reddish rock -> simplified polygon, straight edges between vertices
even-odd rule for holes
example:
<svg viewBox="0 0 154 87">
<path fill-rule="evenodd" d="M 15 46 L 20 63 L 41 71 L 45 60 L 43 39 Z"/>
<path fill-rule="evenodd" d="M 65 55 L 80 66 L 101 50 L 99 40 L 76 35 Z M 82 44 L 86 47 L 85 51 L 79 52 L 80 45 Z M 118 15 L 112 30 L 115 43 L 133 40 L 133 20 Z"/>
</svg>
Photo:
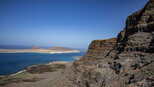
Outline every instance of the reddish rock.
<svg viewBox="0 0 154 87">
<path fill-rule="evenodd" d="M 48 49 L 52 50 L 72 50 L 72 49 L 65 47 L 53 47 Z"/>
<path fill-rule="evenodd" d="M 40 49 L 40 47 L 36 46 L 32 46 L 32 49 Z"/>
</svg>

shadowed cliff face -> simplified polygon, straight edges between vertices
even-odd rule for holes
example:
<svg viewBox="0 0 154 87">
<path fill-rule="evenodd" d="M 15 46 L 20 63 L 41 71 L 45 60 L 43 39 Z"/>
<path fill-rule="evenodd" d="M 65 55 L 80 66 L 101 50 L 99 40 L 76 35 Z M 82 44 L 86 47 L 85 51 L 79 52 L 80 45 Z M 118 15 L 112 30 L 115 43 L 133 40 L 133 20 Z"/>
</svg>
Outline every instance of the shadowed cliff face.
<svg viewBox="0 0 154 87">
<path fill-rule="evenodd" d="M 118 34 L 117 38 L 118 39 L 114 38 L 107 40 L 96 40 L 91 43 L 87 52 L 85 56 L 79 60 L 74 62 L 73 65 L 64 71 L 64 75 L 66 78 L 66 82 L 64 82 L 64 87 L 153 87 L 154 85 L 154 0 L 150 0 L 145 6 L 144 8 L 134 13 L 127 18 L 126 23 L 126 27 Z"/>
<path fill-rule="evenodd" d="M 128 17 L 126 21 L 126 25 L 125 29 L 121 32 L 123 34 L 118 35 L 118 41 L 121 47 L 120 48 L 122 51 L 127 50 L 139 51 L 144 52 L 154 52 L 152 49 L 154 49 L 154 44 L 152 44 L 153 42 L 154 37 L 153 33 L 154 29 L 154 5 L 153 0 L 150 0 L 144 8 L 134 13 Z"/>
</svg>

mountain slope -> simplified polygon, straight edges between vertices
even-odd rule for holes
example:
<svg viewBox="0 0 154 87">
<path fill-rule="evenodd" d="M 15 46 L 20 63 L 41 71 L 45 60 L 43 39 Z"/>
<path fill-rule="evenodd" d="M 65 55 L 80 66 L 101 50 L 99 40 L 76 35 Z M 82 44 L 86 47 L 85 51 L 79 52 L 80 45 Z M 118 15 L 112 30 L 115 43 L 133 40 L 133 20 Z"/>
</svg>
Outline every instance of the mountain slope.
<svg viewBox="0 0 154 87">
<path fill-rule="evenodd" d="M 73 65 L 65 70 L 64 73 L 65 78 L 64 87 L 150 87 L 154 86 L 154 0 L 149 0 L 149 1 L 144 7 L 144 8 L 134 13 L 127 18 L 126 23 L 126 27 L 118 34 L 117 39 L 115 38 L 107 40 L 96 40 L 91 43 L 87 52 L 86 55 L 79 60 L 74 62 Z"/>
</svg>

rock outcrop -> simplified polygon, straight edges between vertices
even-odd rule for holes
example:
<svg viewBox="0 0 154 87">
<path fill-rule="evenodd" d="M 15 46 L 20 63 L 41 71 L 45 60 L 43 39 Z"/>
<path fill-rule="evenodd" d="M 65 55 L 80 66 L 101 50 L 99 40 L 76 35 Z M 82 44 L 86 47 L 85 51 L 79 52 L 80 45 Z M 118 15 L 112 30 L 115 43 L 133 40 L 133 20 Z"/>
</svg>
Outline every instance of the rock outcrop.
<svg viewBox="0 0 154 87">
<path fill-rule="evenodd" d="M 75 61 L 71 67 L 67 68 L 64 72 L 65 79 L 66 79 L 64 83 L 64 87 L 153 87 L 154 85 L 154 0 L 149 0 L 149 1 L 144 7 L 144 8 L 134 13 L 127 18 L 126 23 L 126 27 L 118 34 L 117 38 L 118 39 L 114 38 L 107 40 L 98 40 L 92 41 L 86 54 L 79 60 Z"/>
<path fill-rule="evenodd" d="M 96 63 L 101 59 L 103 59 L 105 55 L 107 55 L 108 52 L 112 49 L 116 42 L 116 38 L 110 38 L 112 39 L 102 40 L 96 40 L 92 41 L 90 45 L 89 46 L 87 53 L 85 54 L 83 58 L 81 58 L 81 60 L 79 61 L 81 61 L 88 64 L 89 65 L 90 64 L 94 64 L 95 61 Z M 92 57 L 96 56 L 95 57 L 95 58 Z"/>
</svg>

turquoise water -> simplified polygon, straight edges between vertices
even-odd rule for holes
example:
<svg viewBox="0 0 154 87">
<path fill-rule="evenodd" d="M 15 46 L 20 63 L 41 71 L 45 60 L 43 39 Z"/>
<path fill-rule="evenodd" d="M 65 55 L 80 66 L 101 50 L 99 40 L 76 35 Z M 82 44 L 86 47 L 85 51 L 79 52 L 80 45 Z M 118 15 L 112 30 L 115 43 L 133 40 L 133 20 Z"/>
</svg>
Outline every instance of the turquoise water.
<svg viewBox="0 0 154 87">
<path fill-rule="evenodd" d="M 72 61 L 77 60 L 73 57 L 76 56 L 82 56 L 86 53 L 85 52 L 82 52 L 78 53 L 67 53 L 57 54 L 53 54 L 37 53 L 0 53 L 0 75 L 7 75 L 12 74 L 25 69 L 26 67 L 36 64 L 43 64 L 48 63 L 54 61 Z"/>
</svg>

